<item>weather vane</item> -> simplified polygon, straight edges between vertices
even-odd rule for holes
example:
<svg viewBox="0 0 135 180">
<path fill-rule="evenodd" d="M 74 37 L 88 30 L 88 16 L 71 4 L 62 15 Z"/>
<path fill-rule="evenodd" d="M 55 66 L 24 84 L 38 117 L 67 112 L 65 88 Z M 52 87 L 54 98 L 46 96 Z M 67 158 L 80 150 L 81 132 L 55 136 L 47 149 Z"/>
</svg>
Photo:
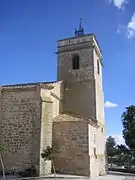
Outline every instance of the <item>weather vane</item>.
<svg viewBox="0 0 135 180">
<path fill-rule="evenodd" d="M 75 35 L 76 37 L 85 35 L 84 30 L 82 26 L 82 18 L 80 18 L 79 29 L 76 28 L 75 31 Z"/>
<path fill-rule="evenodd" d="M 82 18 L 80 18 L 80 27 L 82 27 Z"/>
</svg>

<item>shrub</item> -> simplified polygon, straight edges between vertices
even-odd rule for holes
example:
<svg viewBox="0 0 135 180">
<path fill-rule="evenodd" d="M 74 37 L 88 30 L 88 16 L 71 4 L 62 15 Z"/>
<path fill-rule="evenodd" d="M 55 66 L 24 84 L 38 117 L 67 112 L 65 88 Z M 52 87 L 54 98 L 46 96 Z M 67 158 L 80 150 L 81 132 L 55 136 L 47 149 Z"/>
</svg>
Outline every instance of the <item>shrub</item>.
<svg viewBox="0 0 135 180">
<path fill-rule="evenodd" d="M 33 177 L 37 176 L 37 173 L 35 168 L 33 167 L 35 166 L 31 166 L 31 167 L 23 171 L 19 172 L 19 175 L 23 177 Z"/>
</svg>

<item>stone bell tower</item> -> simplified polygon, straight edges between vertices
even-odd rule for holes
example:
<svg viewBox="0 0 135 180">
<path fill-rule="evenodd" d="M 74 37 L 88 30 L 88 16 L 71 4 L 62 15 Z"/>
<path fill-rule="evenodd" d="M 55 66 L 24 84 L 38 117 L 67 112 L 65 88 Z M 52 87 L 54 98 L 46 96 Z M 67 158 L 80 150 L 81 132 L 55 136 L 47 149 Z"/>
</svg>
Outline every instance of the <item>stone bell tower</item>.
<svg viewBox="0 0 135 180">
<path fill-rule="evenodd" d="M 91 118 L 100 122 L 104 125 L 104 100 L 102 84 L 102 55 L 101 50 L 95 36 L 92 34 L 85 34 L 81 23 L 80 21 L 79 28 L 75 30 L 75 36 L 70 38 L 64 39 L 58 41 L 58 66 L 57 81 L 65 81 L 65 89 L 64 96 L 63 111 L 68 112 L 82 116 L 82 117 Z"/>
<path fill-rule="evenodd" d="M 102 55 L 101 50 L 94 34 L 85 34 L 81 21 L 78 29 L 75 29 L 75 36 L 70 38 L 64 39 L 58 41 L 58 64 L 57 81 L 63 81 L 64 87 L 63 97 L 62 104 L 62 109 L 63 113 L 61 113 L 62 118 L 58 117 L 59 121 L 58 127 L 59 131 L 54 133 L 54 137 L 55 141 L 59 142 L 63 142 L 62 147 L 65 147 L 64 151 L 60 147 L 58 151 L 59 153 L 57 157 L 57 162 L 60 162 L 61 166 L 57 164 L 58 169 L 62 169 L 62 172 L 74 173 L 84 175 L 89 175 L 94 177 L 105 173 L 105 135 L 104 112 L 104 100 L 102 84 Z M 60 132 L 62 132 L 60 136 Z"/>
</svg>

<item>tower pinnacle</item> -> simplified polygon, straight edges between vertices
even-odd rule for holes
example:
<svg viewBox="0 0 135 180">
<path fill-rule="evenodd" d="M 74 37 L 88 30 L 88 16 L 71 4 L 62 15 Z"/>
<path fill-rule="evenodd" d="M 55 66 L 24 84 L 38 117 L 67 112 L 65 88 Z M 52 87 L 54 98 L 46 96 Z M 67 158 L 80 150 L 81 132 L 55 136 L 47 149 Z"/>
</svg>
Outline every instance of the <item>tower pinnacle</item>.
<svg viewBox="0 0 135 180">
<path fill-rule="evenodd" d="M 84 30 L 82 26 L 82 19 L 80 18 L 79 28 L 77 29 L 76 27 L 75 31 L 75 35 L 76 37 L 85 35 Z"/>
</svg>

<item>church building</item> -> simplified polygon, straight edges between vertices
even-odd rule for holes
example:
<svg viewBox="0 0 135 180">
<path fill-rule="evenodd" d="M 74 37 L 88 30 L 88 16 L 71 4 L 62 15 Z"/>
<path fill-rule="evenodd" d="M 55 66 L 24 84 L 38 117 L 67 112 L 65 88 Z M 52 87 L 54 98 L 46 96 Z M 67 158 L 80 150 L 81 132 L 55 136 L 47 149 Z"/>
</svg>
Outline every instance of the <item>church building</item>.
<svg viewBox="0 0 135 180">
<path fill-rule="evenodd" d="M 75 36 L 59 40 L 58 39 L 57 64 L 57 82 L 41 82 L 37 83 L 21 84 L 0 86 L 0 144 L 4 145 L 3 160 L 6 171 L 13 171 L 17 172 L 24 171 L 32 166 L 36 169 L 38 175 L 43 176 L 47 173 L 51 173 L 51 162 L 49 161 L 45 162 L 40 155 L 47 146 L 52 147 L 55 153 L 54 164 L 55 164 L 56 172 L 62 173 L 94 177 L 106 174 L 105 165 L 105 132 L 104 109 L 104 98 L 102 82 L 102 53 L 98 43 L 94 34 L 85 34 L 81 22 L 80 23 L 79 28 L 75 30 Z"/>
</svg>

